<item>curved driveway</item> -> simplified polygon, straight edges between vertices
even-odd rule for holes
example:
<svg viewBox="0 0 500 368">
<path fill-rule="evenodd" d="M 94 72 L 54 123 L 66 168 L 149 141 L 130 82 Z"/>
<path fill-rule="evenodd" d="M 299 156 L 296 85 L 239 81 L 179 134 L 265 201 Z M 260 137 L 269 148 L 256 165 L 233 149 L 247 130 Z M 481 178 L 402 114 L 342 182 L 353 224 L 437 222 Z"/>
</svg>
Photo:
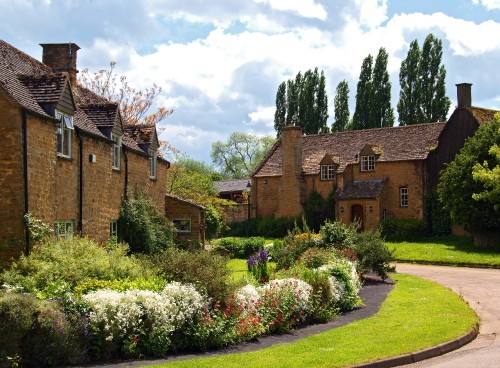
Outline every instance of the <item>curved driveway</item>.
<svg viewBox="0 0 500 368">
<path fill-rule="evenodd" d="M 480 317 L 480 334 L 473 342 L 457 350 L 439 357 L 404 366 L 406 367 L 447 368 L 500 368 L 500 270 L 433 266 L 406 264 L 398 264 L 396 268 L 398 273 L 405 273 L 429 279 L 449 288 L 464 298 Z"/>
</svg>

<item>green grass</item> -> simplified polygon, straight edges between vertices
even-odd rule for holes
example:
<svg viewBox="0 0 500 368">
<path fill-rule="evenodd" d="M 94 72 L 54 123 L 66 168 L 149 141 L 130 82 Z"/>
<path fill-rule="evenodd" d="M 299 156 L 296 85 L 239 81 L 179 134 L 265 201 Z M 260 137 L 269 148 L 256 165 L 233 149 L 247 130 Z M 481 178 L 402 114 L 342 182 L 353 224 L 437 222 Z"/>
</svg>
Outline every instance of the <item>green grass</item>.
<svg viewBox="0 0 500 368">
<path fill-rule="evenodd" d="M 246 277 L 244 276 L 251 275 L 248 272 L 247 264 L 247 260 L 243 259 L 230 259 L 228 263 L 227 264 L 229 269 L 233 270 L 232 271 L 231 279 L 234 281 L 237 281 L 242 279 Z M 275 268 L 275 263 L 273 262 L 268 262 L 269 267 L 271 270 Z"/>
<path fill-rule="evenodd" d="M 395 248 L 395 257 L 397 261 L 412 262 L 423 262 L 440 264 L 465 265 L 469 265 L 500 266 L 500 252 L 474 247 L 471 239 L 463 237 L 457 237 L 450 236 L 446 237 L 439 237 L 426 239 L 416 242 L 385 242 L 390 249 Z"/>
<path fill-rule="evenodd" d="M 392 277 L 397 281 L 395 288 L 389 295 L 378 314 L 370 318 L 357 321 L 345 326 L 287 344 L 279 344 L 272 347 L 249 353 L 231 354 L 159 365 L 155 367 L 239 367 L 288 367 L 319 367 L 344 367 L 417 351 L 451 340 L 469 331 L 479 321 L 476 315 L 459 296 L 447 289 L 433 282 L 407 275 L 396 274 Z"/>
</svg>

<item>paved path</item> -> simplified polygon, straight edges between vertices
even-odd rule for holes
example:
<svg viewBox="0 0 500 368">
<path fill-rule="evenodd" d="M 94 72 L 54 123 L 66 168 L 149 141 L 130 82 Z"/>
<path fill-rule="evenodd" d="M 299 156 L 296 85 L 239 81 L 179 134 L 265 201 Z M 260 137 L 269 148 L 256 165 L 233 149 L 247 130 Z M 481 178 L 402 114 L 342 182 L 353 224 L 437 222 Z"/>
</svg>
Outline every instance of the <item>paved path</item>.
<svg viewBox="0 0 500 368">
<path fill-rule="evenodd" d="M 442 356 L 410 365 L 406 365 L 403 367 L 448 368 L 500 368 L 500 270 L 431 266 L 403 264 L 398 264 L 396 268 L 399 273 L 405 273 L 429 279 L 449 288 L 463 297 L 476 312 L 481 319 L 479 335 L 477 339 L 460 349 Z"/>
</svg>

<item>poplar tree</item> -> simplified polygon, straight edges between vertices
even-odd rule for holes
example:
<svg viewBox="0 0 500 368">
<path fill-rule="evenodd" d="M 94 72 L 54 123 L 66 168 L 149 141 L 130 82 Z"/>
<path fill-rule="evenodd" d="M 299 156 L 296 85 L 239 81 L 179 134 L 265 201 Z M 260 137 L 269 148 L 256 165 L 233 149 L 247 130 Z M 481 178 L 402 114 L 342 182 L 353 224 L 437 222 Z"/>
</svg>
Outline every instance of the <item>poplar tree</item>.
<svg viewBox="0 0 500 368">
<path fill-rule="evenodd" d="M 419 82 L 420 98 L 421 98 L 419 119 L 419 123 L 443 121 L 446 119 L 451 102 L 446 95 L 445 83 L 446 71 L 444 65 L 441 64 L 442 54 L 442 42 L 430 33 L 426 38 L 422 50 L 419 71 Z"/>
<path fill-rule="evenodd" d="M 379 50 L 373 71 L 371 98 L 370 104 L 371 110 L 368 126 L 371 128 L 390 127 L 394 125 L 394 111 L 391 105 L 391 85 L 387 68 L 388 64 L 388 55 L 386 50 L 382 46 Z"/>
<path fill-rule="evenodd" d="M 279 86 L 276 96 L 276 109 L 274 117 L 274 125 L 275 131 L 279 133 L 286 124 L 286 82 L 282 82 Z"/>
<path fill-rule="evenodd" d="M 355 111 L 353 117 L 353 129 L 357 130 L 370 128 L 369 127 L 371 109 L 370 105 L 371 103 L 372 87 L 372 73 L 373 57 L 369 54 L 364 60 L 362 64 L 359 80 L 357 86 Z"/>
<path fill-rule="evenodd" d="M 401 87 L 399 101 L 397 105 L 399 125 L 404 126 L 418 123 L 420 107 L 419 78 L 419 68 L 421 53 L 418 42 L 419 41 L 415 40 L 411 42 L 406 59 L 402 61 L 399 75 L 400 87 Z"/>
<path fill-rule="evenodd" d="M 315 119 L 318 123 L 318 133 L 328 133 L 329 132 L 327 121 L 329 116 L 328 113 L 328 98 L 326 92 L 326 79 L 322 70 L 318 81 L 318 88 L 316 94 L 316 113 Z M 314 72 L 317 74 L 317 67 Z"/>
<path fill-rule="evenodd" d="M 348 83 L 345 79 L 337 85 L 335 98 L 334 99 L 334 115 L 335 113 L 334 122 L 332 125 L 331 131 L 334 132 L 344 131 L 348 129 L 349 121 L 349 115 L 350 115 L 348 102 L 349 96 L 349 90 Z"/>
</svg>

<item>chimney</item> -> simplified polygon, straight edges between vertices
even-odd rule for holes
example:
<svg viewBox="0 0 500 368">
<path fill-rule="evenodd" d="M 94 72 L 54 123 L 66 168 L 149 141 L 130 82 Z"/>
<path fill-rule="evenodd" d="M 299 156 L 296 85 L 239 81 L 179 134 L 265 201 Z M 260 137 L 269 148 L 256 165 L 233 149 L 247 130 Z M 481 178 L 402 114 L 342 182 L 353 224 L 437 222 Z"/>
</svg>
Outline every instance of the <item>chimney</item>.
<svg viewBox="0 0 500 368">
<path fill-rule="evenodd" d="M 43 50 L 42 62 L 52 68 L 56 72 L 62 72 L 68 75 L 72 86 L 76 86 L 76 74 L 78 73 L 77 66 L 77 52 L 80 48 L 79 46 L 73 43 L 66 43 L 62 44 L 39 44 L 42 46 Z"/>
<path fill-rule="evenodd" d="M 456 84 L 457 90 L 457 100 L 458 108 L 466 108 L 471 107 L 471 88 L 472 84 L 470 83 L 459 83 L 461 84 Z"/>
<path fill-rule="evenodd" d="M 281 130 L 282 170 L 282 175 L 278 190 L 278 206 L 277 217 L 293 217 L 300 216 L 303 212 L 301 204 L 302 184 L 302 128 L 293 125 L 289 125 Z"/>
</svg>

